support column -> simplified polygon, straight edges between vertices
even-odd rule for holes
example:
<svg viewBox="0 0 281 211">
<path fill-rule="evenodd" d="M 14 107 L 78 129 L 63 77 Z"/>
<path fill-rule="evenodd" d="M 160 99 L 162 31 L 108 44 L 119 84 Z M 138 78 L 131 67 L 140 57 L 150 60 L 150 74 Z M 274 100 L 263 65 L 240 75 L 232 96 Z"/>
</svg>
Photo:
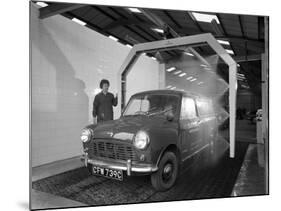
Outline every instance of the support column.
<svg viewBox="0 0 281 211">
<path fill-rule="evenodd" d="M 118 73 L 117 78 L 117 86 L 118 100 L 118 104 L 117 106 L 118 110 L 117 108 L 118 114 L 119 112 L 121 113 L 117 115 L 120 116 L 122 112 L 122 105 L 121 107 L 122 99 L 122 93 L 123 95 L 122 90 L 122 74 Z"/>
<path fill-rule="evenodd" d="M 264 54 L 262 54 L 261 70 L 262 82 L 262 134 L 263 144 L 266 138 L 267 128 L 268 119 L 267 116 L 268 91 L 267 87 L 268 87 L 267 69 L 267 62 L 266 55 Z"/>
<path fill-rule="evenodd" d="M 237 64 L 235 63 L 229 66 L 229 104 L 230 122 L 229 132 L 230 136 L 230 157 L 233 158 L 235 157 L 235 139 L 236 115 L 236 103 L 237 85 Z"/>
<path fill-rule="evenodd" d="M 163 63 L 159 63 L 159 89 L 165 89 L 166 83 L 165 67 L 166 65 Z"/>
<path fill-rule="evenodd" d="M 264 17 L 264 25 L 265 27 L 264 31 L 265 35 L 264 34 L 265 40 L 265 52 L 262 57 L 262 108 L 262 115 L 263 133 L 263 137 L 265 145 L 264 144 L 265 156 L 265 190 L 267 195 L 268 193 L 268 182 L 269 180 L 268 175 L 269 153 L 268 155 L 269 149 L 269 142 L 268 123 L 268 119 L 269 115 L 268 110 L 269 96 L 268 87 L 269 64 L 268 65 L 269 56 L 268 52 L 269 46 L 269 42 L 268 38 L 269 32 L 269 17 Z"/>
</svg>

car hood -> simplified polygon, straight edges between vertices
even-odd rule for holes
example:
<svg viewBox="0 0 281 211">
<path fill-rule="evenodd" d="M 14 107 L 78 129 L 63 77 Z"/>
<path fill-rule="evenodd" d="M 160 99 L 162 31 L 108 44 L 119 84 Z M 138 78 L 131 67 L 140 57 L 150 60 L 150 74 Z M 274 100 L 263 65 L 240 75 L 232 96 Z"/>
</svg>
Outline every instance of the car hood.
<svg viewBox="0 0 281 211">
<path fill-rule="evenodd" d="M 140 116 L 135 116 L 121 117 L 120 119 L 99 123 L 94 129 L 94 138 L 112 138 L 121 140 L 125 140 L 129 141 L 133 140 L 134 135 L 140 130 L 149 130 L 151 127 L 156 126 L 160 126 L 165 120 L 166 122 L 165 118 L 157 117 L 150 117 L 142 115 Z"/>
</svg>

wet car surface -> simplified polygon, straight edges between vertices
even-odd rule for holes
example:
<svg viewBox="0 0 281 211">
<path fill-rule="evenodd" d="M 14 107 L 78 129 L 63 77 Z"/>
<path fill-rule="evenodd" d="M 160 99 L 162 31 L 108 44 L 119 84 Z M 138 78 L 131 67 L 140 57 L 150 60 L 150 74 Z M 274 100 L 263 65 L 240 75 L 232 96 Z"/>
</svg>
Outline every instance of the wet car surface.
<svg viewBox="0 0 281 211">
<path fill-rule="evenodd" d="M 171 90 L 152 90 L 134 94 L 130 99 L 119 119 L 92 124 L 87 126 L 82 130 L 81 137 L 83 148 L 83 158 L 85 165 L 94 176 L 102 176 L 113 179 L 123 180 L 125 172 L 127 176 L 136 175 L 150 175 L 151 184 L 157 191 L 165 191 L 171 188 L 175 183 L 181 169 L 185 169 L 183 163 L 187 160 L 191 160 L 205 149 L 217 142 L 218 128 L 218 123 L 214 106 L 214 101 L 206 97 L 190 92 Z"/>
</svg>

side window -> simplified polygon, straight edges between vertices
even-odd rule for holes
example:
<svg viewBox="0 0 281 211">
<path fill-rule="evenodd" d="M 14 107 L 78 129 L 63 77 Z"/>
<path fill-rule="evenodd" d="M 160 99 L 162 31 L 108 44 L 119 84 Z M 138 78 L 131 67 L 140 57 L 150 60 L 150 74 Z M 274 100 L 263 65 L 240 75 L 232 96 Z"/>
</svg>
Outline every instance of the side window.
<svg viewBox="0 0 281 211">
<path fill-rule="evenodd" d="M 181 113 L 181 119 L 190 119 L 195 118 L 197 117 L 195 103 L 193 99 L 192 98 L 184 97 L 182 98 Z"/>
<path fill-rule="evenodd" d="M 199 116 L 203 116 L 210 115 L 214 113 L 213 108 L 212 102 L 210 100 L 206 100 L 198 99 L 197 101 L 197 105 Z"/>
</svg>

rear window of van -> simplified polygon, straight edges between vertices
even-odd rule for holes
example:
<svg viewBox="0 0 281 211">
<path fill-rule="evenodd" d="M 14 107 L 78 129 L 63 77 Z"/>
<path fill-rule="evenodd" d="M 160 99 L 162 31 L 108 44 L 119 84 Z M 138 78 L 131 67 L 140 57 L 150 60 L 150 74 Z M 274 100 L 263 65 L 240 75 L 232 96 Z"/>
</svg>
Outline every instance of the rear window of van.
<svg viewBox="0 0 281 211">
<path fill-rule="evenodd" d="M 205 116 L 214 115 L 214 111 L 212 101 L 207 99 L 197 99 L 196 102 L 199 116 Z"/>
</svg>

